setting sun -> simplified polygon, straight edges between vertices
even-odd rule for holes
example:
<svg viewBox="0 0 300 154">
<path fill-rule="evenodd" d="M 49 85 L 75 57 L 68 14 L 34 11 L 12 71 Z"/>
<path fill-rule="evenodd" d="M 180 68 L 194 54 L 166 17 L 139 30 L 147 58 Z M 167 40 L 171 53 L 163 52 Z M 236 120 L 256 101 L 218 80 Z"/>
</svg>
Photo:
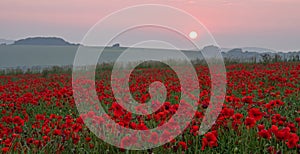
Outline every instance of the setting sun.
<svg viewBox="0 0 300 154">
<path fill-rule="evenodd" d="M 196 39 L 198 35 L 197 32 L 193 31 L 192 30 L 189 34 L 189 37 L 192 39 Z"/>
</svg>

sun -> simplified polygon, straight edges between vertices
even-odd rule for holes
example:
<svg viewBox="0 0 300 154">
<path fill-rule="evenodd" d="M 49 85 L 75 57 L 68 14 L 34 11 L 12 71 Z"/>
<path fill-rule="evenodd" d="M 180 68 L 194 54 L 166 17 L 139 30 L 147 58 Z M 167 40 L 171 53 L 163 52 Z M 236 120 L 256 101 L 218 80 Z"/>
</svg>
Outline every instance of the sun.
<svg viewBox="0 0 300 154">
<path fill-rule="evenodd" d="M 192 39 L 196 39 L 198 35 L 197 32 L 193 31 L 192 30 L 189 34 L 189 37 Z"/>
</svg>

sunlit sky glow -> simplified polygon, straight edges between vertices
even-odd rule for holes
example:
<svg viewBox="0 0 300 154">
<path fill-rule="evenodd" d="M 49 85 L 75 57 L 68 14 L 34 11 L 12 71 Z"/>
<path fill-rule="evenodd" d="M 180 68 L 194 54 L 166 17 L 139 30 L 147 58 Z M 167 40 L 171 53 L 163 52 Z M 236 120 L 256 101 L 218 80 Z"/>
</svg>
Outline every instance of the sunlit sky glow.
<svg viewBox="0 0 300 154">
<path fill-rule="evenodd" d="M 248 46 L 262 47 L 279 50 L 299 50 L 300 46 L 299 42 L 300 38 L 300 1 L 298 0 L 163 0 L 114 0 L 106 1 L 92 0 L 88 1 L 80 0 L 0 0 L 0 23 L 1 27 L 0 34 L 0 38 L 11 39 L 16 39 L 25 38 L 29 36 L 58 36 L 72 42 L 80 42 L 87 31 L 100 19 L 109 14 L 122 8 L 134 5 L 147 3 L 164 4 L 179 8 L 193 15 L 199 20 L 208 28 L 215 38 L 218 44 L 222 47 L 250 47 Z"/>
</svg>

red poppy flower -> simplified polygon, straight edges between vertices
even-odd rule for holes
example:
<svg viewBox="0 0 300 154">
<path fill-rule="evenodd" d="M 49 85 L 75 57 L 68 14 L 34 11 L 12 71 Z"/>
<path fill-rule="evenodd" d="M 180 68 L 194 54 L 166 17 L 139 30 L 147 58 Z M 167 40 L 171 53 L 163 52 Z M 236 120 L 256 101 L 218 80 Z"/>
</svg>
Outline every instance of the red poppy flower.
<svg viewBox="0 0 300 154">
<path fill-rule="evenodd" d="M 53 131 L 53 135 L 61 135 L 62 133 L 62 131 L 60 129 L 56 129 Z"/>
<path fill-rule="evenodd" d="M 2 147 L 2 152 L 5 153 L 7 153 L 9 151 L 9 147 L 4 147 L 3 149 Z"/>
<path fill-rule="evenodd" d="M 188 147 L 186 143 L 182 141 L 181 141 L 179 142 L 178 143 L 179 148 L 180 147 L 184 150 L 186 150 Z"/>
<path fill-rule="evenodd" d="M 45 115 L 39 114 L 36 115 L 36 120 L 39 121 L 45 120 Z"/>
<path fill-rule="evenodd" d="M 137 140 L 139 140 L 134 136 L 126 136 L 122 138 L 120 144 L 121 148 L 129 147 L 134 145 L 137 144 Z"/>
<path fill-rule="evenodd" d="M 91 138 L 89 137 L 87 137 L 85 138 L 86 142 L 90 142 L 91 140 Z"/>
<path fill-rule="evenodd" d="M 73 134 L 72 137 L 73 144 L 77 144 L 80 140 L 80 136 L 77 134 Z"/>
<path fill-rule="evenodd" d="M 192 127 L 190 131 L 190 133 L 195 133 L 196 134 L 198 132 L 199 128 L 199 126 L 195 125 L 193 126 Z"/>
<path fill-rule="evenodd" d="M 265 130 L 265 126 L 262 124 L 260 124 L 257 126 L 259 131 L 263 130 L 264 128 Z"/>
<path fill-rule="evenodd" d="M 269 146 L 267 149 L 270 154 L 276 154 L 276 148 L 275 150 L 274 146 Z"/>
<path fill-rule="evenodd" d="M 254 103 L 253 102 L 253 96 L 246 96 L 242 98 L 242 102 L 250 104 Z"/>
<path fill-rule="evenodd" d="M 259 130 L 258 135 L 261 137 L 267 139 L 271 139 L 271 134 L 269 133 L 270 132 L 264 129 L 260 131 Z"/>
<path fill-rule="evenodd" d="M 159 138 L 157 132 L 152 132 L 150 139 L 147 141 L 154 144 L 157 144 L 159 140 Z"/>
<path fill-rule="evenodd" d="M 286 142 L 286 146 L 287 144 L 288 148 L 292 148 L 297 147 L 297 143 L 299 142 L 299 138 L 297 134 L 293 133 L 291 133 L 288 138 Z"/>
<path fill-rule="evenodd" d="M 23 126 L 24 124 L 24 120 L 20 117 L 19 116 L 15 116 L 13 120 L 14 124 L 16 124 L 20 126 Z"/>
<path fill-rule="evenodd" d="M 202 146 L 201 150 L 205 150 L 205 147 L 208 146 L 212 148 L 213 147 L 219 146 L 218 145 L 217 140 L 217 136 L 216 131 L 212 131 L 214 132 L 209 132 L 204 135 L 205 136 L 202 140 Z"/>
<path fill-rule="evenodd" d="M 93 149 L 94 148 L 94 144 L 89 143 L 91 144 L 89 144 L 90 149 Z"/>
<path fill-rule="evenodd" d="M 248 128 L 253 128 L 255 126 L 256 122 L 254 118 L 250 117 L 246 117 L 245 124 L 247 127 Z"/>
<path fill-rule="evenodd" d="M 274 125 L 272 125 L 270 129 L 268 130 L 274 134 L 278 131 L 278 127 Z"/>
<path fill-rule="evenodd" d="M 248 116 L 253 118 L 256 120 L 254 121 L 258 121 L 262 119 L 263 115 L 264 114 L 260 111 L 261 110 L 257 108 L 253 108 L 248 111 Z"/>
<path fill-rule="evenodd" d="M 284 140 L 288 139 L 288 138 L 290 135 L 290 129 L 287 127 L 286 127 L 282 129 L 277 131 L 275 134 L 276 138 L 279 140 Z"/>
<path fill-rule="evenodd" d="M 231 117 L 235 120 L 239 120 L 243 118 L 243 114 L 237 113 L 235 114 Z"/>
<path fill-rule="evenodd" d="M 22 127 L 18 126 L 17 125 L 14 129 L 16 133 L 22 133 L 23 131 Z"/>
<path fill-rule="evenodd" d="M 47 136 L 44 136 L 42 137 L 45 142 L 49 141 L 51 139 Z"/>
</svg>

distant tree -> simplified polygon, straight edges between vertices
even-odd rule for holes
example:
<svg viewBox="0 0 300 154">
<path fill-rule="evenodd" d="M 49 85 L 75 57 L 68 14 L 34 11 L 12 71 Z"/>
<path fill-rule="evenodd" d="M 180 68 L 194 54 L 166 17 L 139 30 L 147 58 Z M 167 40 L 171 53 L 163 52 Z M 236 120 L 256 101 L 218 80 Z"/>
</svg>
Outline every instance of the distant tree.
<svg viewBox="0 0 300 154">
<path fill-rule="evenodd" d="M 111 46 L 114 48 L 119 48 L 121 46 L 119 45 L 121 44 L 117 43 Z"/>
<path fill-rule="evenodd" d="M 262 62 L 266 64 L 271 62 L 271 56 L 268 54 L 261 54 L 262 60 Z"/>
<path fill-rule="evenodd" d="M 280 62 L 282 58 L 281 57 L 279 54 L 275 54 L 274 59 L 273 57 L 273 62 Z"/>
<path fill-rule="evenodd" d="M 253 63 L 257 63 L 256 58 L 255 56 L 250 59 L 252 59 L 251 62 Z"/>
<path fill-rule="evenodd" d="M 294 57 L 293 59 L 293 55 L 289 55 L 288 61 L 293 61 Z"/>
<path fill-rule="evenodd" d="M 296 55 L 295 58 L 296 61 L 300 61 L 300 59 L 299 55 Z"/>
</svg>

